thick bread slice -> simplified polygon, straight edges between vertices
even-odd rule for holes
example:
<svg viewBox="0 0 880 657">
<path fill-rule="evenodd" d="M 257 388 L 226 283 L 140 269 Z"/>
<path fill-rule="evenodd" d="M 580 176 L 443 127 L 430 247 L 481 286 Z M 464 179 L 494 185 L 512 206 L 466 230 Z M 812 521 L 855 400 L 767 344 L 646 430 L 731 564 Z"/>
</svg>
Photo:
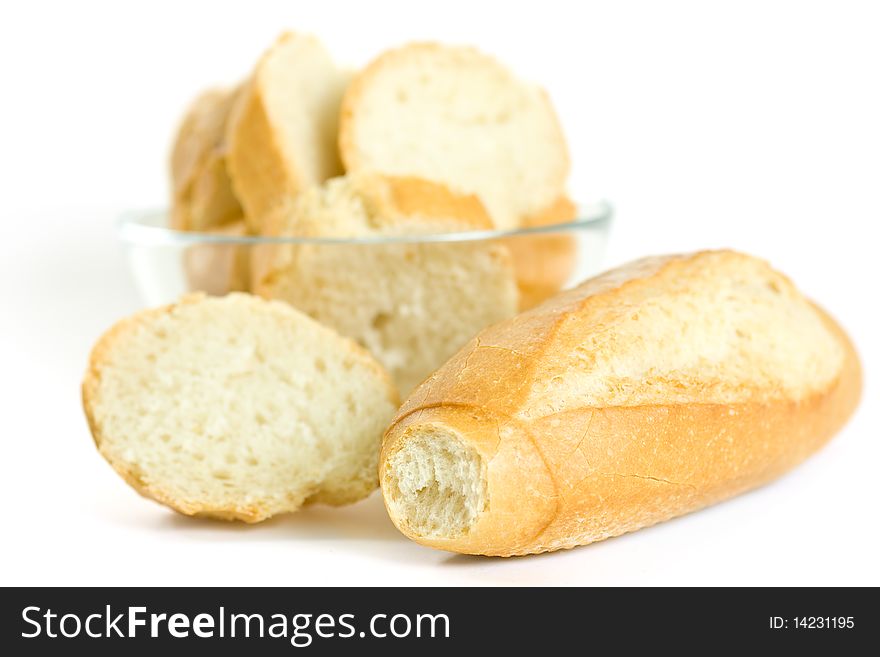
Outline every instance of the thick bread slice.
<svg viewBox="0 0 880 657">
<path fill-rule="evenodd" d="M 372 170 L 391 175 L 420 177 L 444 183 L 453 191 L 477 194 L 498 228 L 516 228 L 525 216 L 538 214 L 562 196 L 570 165 L 565 140 L 550 101 L 543 90 L 520 81 L 495 60 L 471 48 L 416 43 L 384 53 L 353 79 L 343 99 L 338 140 L 346 171 Z"/>
<path fill-rule="evenodd" d="M 285 245 L 254 254 L 256 279 L 252 289 L 265 297 L 284 300 L 369 349 L 390 372 L 401 391 L 408 392 L 480 330 L 517 312 L 518 296 L 509 250 L 497 242 L 330 244 Z M 338 178 L 302 194 L 288 210 L 278 213 L 269 221 L 275 233 L 311 237 L 336 237 L 377 238 L 491 228 L 490 221 L 477 197 L 454 195 L 441 185 L 416 179 L 363 174 Z"/>
<path fill-rule="evenodd" d="M 262 217 L 274 207 L 307 188 L 342 172 L 337 145 L 339 106 L 350 75 L 336 67 L 318 40 L 312 36 L 284 33 L 261 58 L 232 111 L 227 130 L 229 147 L 228 162 L 234 188 L 242 203 L 251 233 L 260 233 Z"/>
<path fill-rule="evenodd" d="M 225 131 L 228 115 L 240 89 L 214 89 L 203 93 L 192 103 L 183 120 L 177 134 L 171 156 L 172 202 L 171 224 L 175 229 L 191 231 L 204 231 L 233 222 L 241 217 L 242 209 L 232 189 L 226 165 Z"/>
<path fill-rule="evenodd" d="M 577 261 L 577 245 L 574 235 L 569 232 L 526 234 L 509 238 L 506 243 L 510 249 L 514 262 L 520 296 L 520 310 L 526 310 L 542 302 L 557 293 L 572 277 Z M 576 216 L 576 206 L 566 197 L 562 197 L 553 204 L 536 215 L 530 215 L 523 220 L 523 227 L 529 228 L 555 225 L 572 221 Z"/>
<path fill-rule="evenodd" d="M 790 281 L 760 260 L 728 251 L 643 259 L 588 281 L 523 314 L 487 329 L 427 380 L 404 404 L 384 437 L 379 479 L 388 510 L 399 530 L 420 543 L 457 552 L 507 556 L 569 548 L 628 532 L 707 506 L 772 480 L 820 448 L 844 423 L 856 407 L 861 387 L 860 365 L 843 329 L 797 291 Z"/>
<path fill-rule="evenodd" d="M 83 404 L 98 449 L 114 468 L 137 491 L 184 514 L 256 522 L 312 502 L 347 504 L 367 496 L 377 485 L 376 462 L 381 431 L 396 408 L 397 395 L 386 372 L 365 350 L 288 306 L 243 294 L 232 294 L 221 299 L 190 294 L 177 304 L 136 314 L 112 327 L 95 345 L 83 385 Z"/>
</svg>

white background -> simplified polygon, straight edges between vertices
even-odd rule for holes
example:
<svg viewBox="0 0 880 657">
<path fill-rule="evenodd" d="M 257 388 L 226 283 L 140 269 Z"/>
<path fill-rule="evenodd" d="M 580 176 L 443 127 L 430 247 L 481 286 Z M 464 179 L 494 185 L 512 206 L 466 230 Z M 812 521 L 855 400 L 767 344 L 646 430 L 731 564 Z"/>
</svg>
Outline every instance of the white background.
<svg viewBox="0 0 880 657">
<path fill-rule="evenodd" d="M 880 217 L 880 15 L 876 2 L 475 2 L 320 2 L 4 2 L 0 11 L 0 182 L 4 253 L 0 261 L 0 395 L 3 423 L 0 477 L 2 518 L 1 584 L 490 584 L 880 584 L 877 475 L 880 450 L 878 409 L 878 221 Z M 858 414 L 828 447 L 794 472 L 766 488 L 702 512 L 626 536 L 564 553 L 508 560 L 455 556 L 411 544 L 394 530 L 377 497 L 344 509 L 315 508 L 254 527 L 186 519 L 138 497 L 106 465 L 92 446 L 79 404 L 79 382 L 91 344 L 112 322 L 140 306 L 113 237 L 112 219 L 120 209 L 164 204 L 168 145 L 176 121 L 192 94 L 209 84 L 236 82 L 283 27 L 316 32 L 344 63 L 362 64 L 386 47 L 425 38 L 478 45 L 549 90 L 568 134 L 575 167 L 570 188 L 577 199 L 609 198 L 618 208 L 608 265 L 649 254 L 728 245 L 766 257 L 841 320 L 859 346 L 866 370 L 866 389 Z"/>
</svg>

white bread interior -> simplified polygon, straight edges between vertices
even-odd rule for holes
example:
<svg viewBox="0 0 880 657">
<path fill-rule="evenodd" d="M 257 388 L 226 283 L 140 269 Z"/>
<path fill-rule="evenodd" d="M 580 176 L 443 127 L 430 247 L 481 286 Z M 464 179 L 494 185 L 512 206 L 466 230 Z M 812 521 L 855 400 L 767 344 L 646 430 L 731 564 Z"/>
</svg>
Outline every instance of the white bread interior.
<svg viewBox="0 0 880 657">
<path fill-rule="evenodd" d="M 256 522 L 312 502 L 347 504 L 367 496 L 377 485 L 376 464 L 381 433 L 397 406 L 397 394 L 385 370 L 363 349 L 283 303 L 270 302 L 241 293 L 218 298 L 194 294 L 171 306 L 142 312 L 113 326 L 95 345 L 83 386 L 83 403 L 98 450 L 125 479 L 142 494 L 185 514 Z"/>
<path fill-rule="evenodd" d="M 499 242 L 475 242 L 344 245 L 290 245 L 271 247 L 254 254 L 255 292 L 268 298 L 284 300 L 325 324 L 354 339 L 372 352 L 389 370 L 402 393 L 409 391 L 481 329 L 517 312 L 518 294 L 509 250 Z M 409 178 L 394 178 L 365 173 L 333 179 L 321 187 L 305 191 L 286 209 L 269 219 L 273 234 L 313 237 L 386 237 L 491 228 L 491 222 L 477 197 L 453 194 L 440 184 Z"/>
<path fill-rule="evenodd" d="M 402 532 L 420 543 L 458 552 L 506 556 L 570 548 L 638 529 L 706 506 L 762 484 L 785 472 L 821 447 L 853 412 L 861 391 L 861 372 L 855 350 L 840 327 L 764 261 L 733 252 L 704 252 L 699 254 L 643 259 L 588 281 L 525 313 L 486 329 L 419 387 L 404 403 L 384 438 L 379 477 L 389 514 Z"/>
<path fill-rule="evenodd" d="M 262 217 L 274 207 L 307 188 L 342 172 L 337 143 L 340 102 L 350 74 L 337 68 L 319 41 L 313 36 L 285 32 L 262 57 L 234 105 L 227 128 L 228 163 L 234 189 L 242 203 L 250 232 L 260 233 Z"/>
<path fill-rule="evenodd" d="M 405 442 L 402 448 L 394 453 L 387 464 L 387 486 L 393 493 L 388 500 L 396 515 L 406 519 L 407 527 L 421 536 L 455 538 L 465 533 L 485 509 L 487 499 L 485 465 L 477 451 L 455 435 L 439 426 L 429 425 Z"/>
<path fill-rule="evenodd" d="M 570 164 L 566 144 L 553 107 L 543 89 L 518 80 L 500 63 L 472 48 L 416 43 L 384 53 L 357 75 L 348 88 L 343 101 L 339 131 L 340 151 L 347 172 L 368 170 L 396 176 L 411 176 L 442 182 L 455 192 L 477 194 L 498 228 L 518 228 L 525 216 L 538 214 L 563 195 Z"/>
</svg>

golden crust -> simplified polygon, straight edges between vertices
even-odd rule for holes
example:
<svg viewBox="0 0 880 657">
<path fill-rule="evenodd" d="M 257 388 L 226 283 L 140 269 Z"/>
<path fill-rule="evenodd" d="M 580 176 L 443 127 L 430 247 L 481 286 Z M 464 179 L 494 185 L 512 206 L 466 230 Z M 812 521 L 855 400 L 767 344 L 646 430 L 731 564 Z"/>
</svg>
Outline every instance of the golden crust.
<svg viewBox="0 0 880 657">
<path fill-rule="evenodd" d="M 644 260 L 621 274 L 597 280 L 591 297 L 575 289 L 540 307 L 484 331 L 408 398 L 385 434 L 380 460 L 380 481 L 385 489 L 384 466 L 417 425 L 440 425 L 459 435 L 476 449 L 488 466 L 489 509 L 463 537 L 452 539 L 427 538 L 416 535 L 387 507 L 399 530 L 418 543 L 456 552 L 501 556 L 510 556 L 570 548 L 632 531 L 699 509 L 761 485 L 784 473 L 824 445 L 844 424 L 858 404 L 862 376 L 857 354 L 843 330 L 821 309 L 815 308 L 843 349 L 845 357 L 838 377 L 825 387 L 799 400 L 752 394 L 730 404 L 684 403 L 575 408 L 549 415 L 531 416 L 525 406 L 532 379 L 538 375 L 552 337 L 569 316 L 612 302 L 623 286 L 650 284 L 655 276 L 676 267 L 677 257 Z"/>
<path fill-rule="evenodd" d="M 101 370 L 108 361 L 115 344 L 137 328 L 153 321 L 163 315 L 171 314 L 180 306 L 197 303 L 207 297 L 202 293 L 194 293 L 183 296 L 177 303 L 141 311 L 118 322 L 100 337 L 91 352 L 81 388 L 82 404 L 92 437 L 98 451 L 120 476 L 141 496 L 164 505 L 184 515 L 257 524 L 274 514 L 269 505 L 258 502 L 220 506 L 183 500 L 169 493 L 156 483 L 146 481 L 135 466 L 109 453 L 103 448 L 104 440 L 101 424 L 95 413 L 95 404 L 100 395 Z M 390 376 L 367 351 L 352 341 L 345 339 L 351 353 L 368 365 L 385 385 L 387 397 L 393 405 L 399 404 L 399 396 Z M 326 498 L 320 501 L 331 504 L 345 504 L 355 500 Z M 276 306 L 284 312 L 291 311 L 284 303 Z M 299 501 L 294 501 L 291 511 L 300 506 Z M 370 492 L 366 491 L 357 500 Z"/>
<path fill-rule="evenodd" d="M 269 119 L 261 86 L 262 77 L 257 74 L 247 84 L 231 114 L 227 135 L 229 146 L 228 164 L 234 190 L 242 201 L 249 230 L 255 234 L 260 232 L 260 218 L 272 208 L 278 196 L 295 195 L 304 187 L 303 178 L 296 163 L 287 158 L 277 140 L 277 134 Z"/>
<path fill-rule="evenodd" d="M 413 177 L 377 176 L 377 187 L 383 183 L 387 186 L 389 196 L 387 214 L 393 216 L 416 216 L 428 219 L 446 220 L 453 218 L 469 230 L 491 229 L 493 225 L 491 219 L 477 196 L 473 194 L 462 194 L 454 193 L 442 184 Z"/>
</svg>

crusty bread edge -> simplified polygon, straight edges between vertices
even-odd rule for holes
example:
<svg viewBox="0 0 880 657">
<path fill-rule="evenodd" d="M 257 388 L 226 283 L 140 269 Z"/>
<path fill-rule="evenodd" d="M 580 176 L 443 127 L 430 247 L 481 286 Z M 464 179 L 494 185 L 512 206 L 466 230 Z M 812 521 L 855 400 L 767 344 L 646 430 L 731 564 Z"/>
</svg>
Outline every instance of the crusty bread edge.
<svg viewBox="0 0 880 657">
<path fill-rule="evenodd" d="M 242 205 L 249 230 L 256 235 L 260 233 L 262 216 L 271 209 L 270 187 L 277 195 L 283 192 L 294 194 L 303 187 L 303 177 L 296 164 L 285 157 L 277 141 L 277 136 L 270 122 L 262 95 L 262 83 L 258 63 L 257 71 L 245 85 L 231 111 L 227 126 L 226 140 L 228 145 L 227 166 L 233 190 Z M 270 174 L 274 179 L 267 183 L 264 178 Z M 241 153 L 248 150 L 247 156 Z"/>
<path fill-rule="evenodd" d="M 377 174 L 374 176 L 386 184 L 389 198 L 387 207 L 382 209 L 391 216 L 420 217 L 426 219 L 454 219 L 466 225 L 468 230 L 491 230 L 493 226 L 490 216 L 477 195 L 457 192 L 442 183 L 411 176 L 393 176 Z"/>
</svg>

